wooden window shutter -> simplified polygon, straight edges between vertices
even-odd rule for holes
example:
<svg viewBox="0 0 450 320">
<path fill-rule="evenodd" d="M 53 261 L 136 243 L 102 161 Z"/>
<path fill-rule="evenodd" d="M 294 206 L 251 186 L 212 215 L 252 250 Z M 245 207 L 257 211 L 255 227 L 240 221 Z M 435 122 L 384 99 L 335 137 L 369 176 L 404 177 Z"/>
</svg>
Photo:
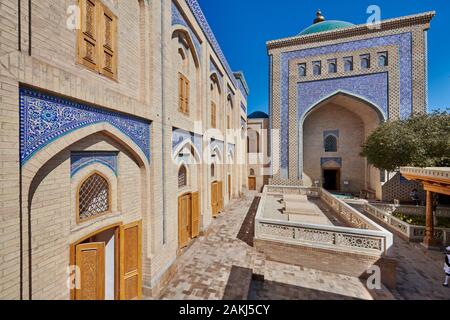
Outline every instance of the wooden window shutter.
<svg viewBox="0 0 450 320">
<path fill-rule="evenodd" d="M 214 102 L 212 102 L 211 105 L 211 126 L 214 128 L 216 128 L 216 106 Z"/>
<path fill-rule="evenodd" d="M 99 35 L 100 44 L 99 48 L 100 52 L 99 71 L 102 74 L 110 78 L 115 79 L 117 78 L 117 54 L 116 50 L 117 38 L 117 19 L 113 13 L 105 6 L 102 3 L 99 7 Z"/>
<path fill-rule="evenodd" d="M 180 73 L 179 76 L 179 111 L 183 112 L 184 97 L 183 96 L 184 84 L 184 80 L 182 75 Z"/>
<path fill-rule="evenodd" d="M 191 238 L 195 238 L 199 236 L 200 230 L 200 203 L 199 194 L 200 193 L 196 192 L 192 194 L 192 204 L 191 225 Z"/>
<path fill-rule="evenodd" d="M 120 227 L 120 300 L 139 300 L 142 296 L 141 292 L 142 282 L 142 267 L 141 263 L 142 249 L 142 221 L 137 222 L 126 225 Z"/>
<path fill-rule="evenodd" d="M 78 32 L 77 43 L 77 59 L 79 63 L 94 71 L 98 71 L 98 46 L 99 48 L 98 39 L 98 16 L 97 12 L 99 5 L 97 0 L 79 0 L 81 19 L 81 28 Z"/>
<path fill-rule="evenodd" d="M 186 77 L 185 79 L 185 97 L 184 95 L 185 101 L 185 106 L 184 111 L 185 113 L 189 113 L 189 109 L 190 91 L 190 84 Z"/>
</svg>

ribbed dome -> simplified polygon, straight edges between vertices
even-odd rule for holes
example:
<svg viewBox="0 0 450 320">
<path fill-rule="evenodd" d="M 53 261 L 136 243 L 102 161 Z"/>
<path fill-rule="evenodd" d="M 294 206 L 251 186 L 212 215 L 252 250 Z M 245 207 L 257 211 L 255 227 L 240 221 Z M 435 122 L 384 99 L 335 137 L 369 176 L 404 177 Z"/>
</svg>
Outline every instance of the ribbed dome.
<svg viewBox="0 0 450 320">
<path fill-rule="evenodd" d="M 306 35 L 334 30 L 350 27 L 355 25 L 349 22 L 333 20 L 328 20 L 330 21 L 325 21 L 313 24 L 299 33 L 299 36 Z"/>
</svg>

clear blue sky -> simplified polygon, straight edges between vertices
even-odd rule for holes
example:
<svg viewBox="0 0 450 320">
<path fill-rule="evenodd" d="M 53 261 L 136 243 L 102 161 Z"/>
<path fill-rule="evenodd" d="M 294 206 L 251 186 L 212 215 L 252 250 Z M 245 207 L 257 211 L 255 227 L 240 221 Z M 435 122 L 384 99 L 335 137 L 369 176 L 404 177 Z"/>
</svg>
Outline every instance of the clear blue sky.
<svg viewBox="0 0 450 320">
<path fill-rule="evenodd" d="M 429 106 L 431 110 L 450 108 L 450 1 L 446 0 L 292 0 L 198 0 L 201 7 L 222 48 L 233 71 L 243 70 L 251 92 L 249 99 L 249 113 L 257 110 L 268 111 L 268 60 L 265 42 L 271 40 L 297 35 L 303 29 L 312 24 L 316 11 L 319 7 L 327 20 L 342 20 L 357 24 L 365 23 L 369 16 L 366 12 L 369 5 L 378 5 L 381 9 L 382 19 L 386 19 L 434 10 L 437 14 L 431 23 L 431 28 L 429 32 Z"/>
</svg>

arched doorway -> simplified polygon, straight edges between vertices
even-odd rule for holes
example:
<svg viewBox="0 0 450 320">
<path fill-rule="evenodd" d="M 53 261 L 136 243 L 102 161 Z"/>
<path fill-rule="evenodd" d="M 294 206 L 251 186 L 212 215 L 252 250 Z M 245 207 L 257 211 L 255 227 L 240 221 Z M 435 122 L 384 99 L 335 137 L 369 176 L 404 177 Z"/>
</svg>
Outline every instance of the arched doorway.
<svg viewBox="0 0 450 320">
<path fill-rule="evenodd" d="M 33 281 L 32 294 L 35 299 L 49 299 L 46 288 L 53 287 L 67 289 L 67 295 L 58 298 L 79 300 L 92 299 L 115 299 L 128 300 L 141 298 L 142 269 L 141 268 L 143 235 L 142 226 L 149 205 L 142 196 L 149 189 L 148 160 L 139 148 L 118 129 L 108 124 L 100 123 L 75 131 L 64 136 L 64 144 L 59 138 L 25 164 L 23 169 L 33 173 L 32 178 L 23 180 L 24 197 L 27 201 L 26 212 L 30 225 L 31 237 L 29 262 L 31 266 L 32 279 L 45 278 L 46 274 L 53 273 L 54 277 L 45 281 Z M 55 262 L 44 269 L 38 266 L 40 256 L 46 256 L 48 260 Z M 69 266 L 71 273 L 71 288 L 67 287 L 67 270 Z M 41 202 L 44 196 L 48 201 Z"/>
<path fill-rule="evenodd" d="M 369 102 L 360 98 L 343 92 L 339 92 L 311 107 L 302 119 L 302 127 L 300 145 L 303 150 L 303 160 L 300 167 L 303 171 L 304 184 L 312 186 L 317 185 L 330 191 L 359 194 L 361 190 L 381 188 L 379 171 L 368 165 L 366 159 L 360 156 L 361 148 L 366 138 L 384 119 L 383 113 L 375 106 Z"/>
</svg>

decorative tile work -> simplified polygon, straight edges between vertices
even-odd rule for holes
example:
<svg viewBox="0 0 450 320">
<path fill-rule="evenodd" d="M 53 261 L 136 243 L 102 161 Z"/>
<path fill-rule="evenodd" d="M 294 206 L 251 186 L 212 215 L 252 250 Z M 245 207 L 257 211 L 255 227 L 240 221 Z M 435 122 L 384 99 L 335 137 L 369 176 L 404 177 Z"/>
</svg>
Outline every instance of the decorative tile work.
<svg viewBox="0 0 450 320">
<path fill-rule="evenodd" d="M 189 30 L 190 35 L 193 40 L 195 48 L 196 48 L 197 54 L 199 58 L 199 61 L 202 61 L 201 57 L 202 55 L 201 45 L 200 41 L 196 35 L 192 30 L 190 26 L 186 21 L 180 12 L 177 6 L 172 2 L 172 26 L 177 25 L 181 25 L 185 27 Z"/>
<path fill-rule="evenodd" d="M 373 74 L 361 76 L 347 77 L 310 82 L 303 82 L 298 84 L 298 97 L 297 101 L 298 119 L 302 119 L 306 112 L 313 106 L 322 100 L 339 91 L 347 92 L 363 98 L 375 105 L 381 108 L 384 118 L 387 119 L 388 109 L 388 73 L 379 73 L 377 74 Z"/>
<path fill-rule="evenodd" d="M 218 147 L 221 153 L 222 157 L 224 157 L 224 143 L 223 141 L 212 138 L 211 137 L 210 149 L 211 147 L 211 152 L 217 147 Z M 224 160 L 223 158 L 222 160 Z"/>
<path fill-rule="evenodd" d="M 104 165 L 109 168 L 117 175 L 118 173 L 117 157 L 118 153 L 116 152 L 71 152 L 71 178 L 78 172 L 84 168 L 92 164 L 97 163 Z"/>
<path fill-rule="evenodd" d="M 190 140 L 192 144 L 193 144 L 199 153 L 199 156 L 202 157 L 202 143 L 203 137 L 200 135 L 190 132 L 181 129 L 173 128 L 172 135 L 172 149 L 174 153 L 176 149 L 176 148 L 185 142 Z"/>
<path fill-rule="evenodd" d="M 21 127 L 20 131 L 21 151 L 21 165 L 24 165 L 38 151 L 53 141 L 58 139 L 71 132 L 93 124 L 105 122 L 115 127 L 137 144 L 150 162 L 150 122 L 139 118 L 109 111 L 74 102 L 27 89 L 20 88 L 20 117 Z"/>
<path fill-rule="evenodd" d="M 412 36 L 410 32 L 406 33 L 359 40 L 332 45 L 317 47 L 301 50 L 281 53 L 281 104 L 280 113 L 281 143 L 280 147 L 281 161 L 281 172 L 287 172 L 289 164 L 288 155 L 289 157 L 289 61 L 295 59 L 340 52 L 353 51 L 366 48 L 370 48 L 391 45 L 397 45 L 399 49 L 400 87 L 400 118 L 404 119 L 411 115 L 412 97 Z M 321 86 L 319 81 L 317 85 Z M 370 88 L 370 91 L 375 91 Z"/>
<path fill-rule="evenodd" d="M 197 1 L 198 0 L 185 0 L 191 10 L 196 19 L 207 38 L 213 49 L 221 61 L 224 68 L 230 79 L 235 87 L 238 87 L 237 82 L 225 57 L 216 38 L 209 25 Z"/>
<path fill-rule="evenodd" d="M 339 138 L 339 130 L 327 130 L 329 131 L 324 131 L 323 133 L 323 137 L 325 138 L 330 135 L 334 135 L 335 137 Z"/>
<path fill-rule="evenodd" d="M 340 166 L 342 166 L 342 158 L 338 157 L 324 157 L 322 158 L 321 159 L 321 166 L 323 166 L 328 162 L 334 162 L 338 164 Z"/>
</svg>

